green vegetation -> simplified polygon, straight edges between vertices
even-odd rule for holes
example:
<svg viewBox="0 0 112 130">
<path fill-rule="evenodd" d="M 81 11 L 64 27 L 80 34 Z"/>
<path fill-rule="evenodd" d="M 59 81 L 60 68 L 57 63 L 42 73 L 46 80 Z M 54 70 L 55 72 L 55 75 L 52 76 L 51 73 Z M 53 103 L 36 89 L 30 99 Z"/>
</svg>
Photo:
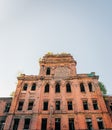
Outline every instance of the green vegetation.
<svg viewBox="0 0 112 130">
<path fill-rule="evenodd" d="M 105 85 L 101 82 L 99 80 L 99 84 L 100 90 L 101 90 L 103 94 L 107 94 L 107 91 Z"/>
</svg>

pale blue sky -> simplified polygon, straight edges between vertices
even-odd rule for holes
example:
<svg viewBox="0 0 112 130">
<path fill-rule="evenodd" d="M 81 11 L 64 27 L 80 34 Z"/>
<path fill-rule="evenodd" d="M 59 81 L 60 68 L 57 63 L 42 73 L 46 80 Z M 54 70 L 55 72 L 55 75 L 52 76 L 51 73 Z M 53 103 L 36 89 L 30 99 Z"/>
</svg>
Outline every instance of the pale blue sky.
<svg viewBox="0 0 112 130">
<path fill-rule="evenodd" d="M 1 0 L 0 3 L 0 96 L 8 96 L 16 87 L 17 78 L 18 72 L 22 72 L 26 74 L 33 75 L 38 75 L 39 70 L 39 66 L 38 62 L 39 58 L 48 52 L 59 53 L 64 52 L 71 53 L 77 62 L 77 73 L 85 73 L 96 72 L 96 75 L 100 76 L 99 80 L 103 82 L 107 88 L 108 94 L 112 94 L 112 61 L 111 57 L 112 49 L 112 0 L 39 0 L 9 0 Z"/>
</svg>

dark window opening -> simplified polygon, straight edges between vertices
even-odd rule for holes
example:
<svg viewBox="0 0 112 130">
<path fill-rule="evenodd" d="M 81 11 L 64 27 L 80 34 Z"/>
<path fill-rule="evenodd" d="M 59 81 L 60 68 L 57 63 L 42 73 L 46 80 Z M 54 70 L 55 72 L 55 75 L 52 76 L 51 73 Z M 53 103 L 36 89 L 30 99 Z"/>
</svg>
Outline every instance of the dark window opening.
<svg viewBox="0 0 112 130">
<path fill-rule="evenodd" d="M 23 87 L 23 91 L 26 91 L 28 86 L 29 85 L 25 83 Z"/>
<path fill-rule="evenodd" d="M 41 130 L 47 130 L 47 118 L 43 118 L 42 121 L 41 126 Z"/>
<path fill-rule="evenodd" d="M 88 83 L 90 93 L 91 92 L 93 91 L 92 86 L 92 84 L 90 83 Z"/>
<path fill-rule="evenodd" d="M 48 110 L 48 101 L 45 101 L 43 105 L 43 110 Z"/>
<path fill-rule="evenodd" d="M 61 122 L 60 118 L 56 118 L 55 121 L 55 130 L 61 130 Z"/>
<path fill-rule="evenodd" d="M 1 117 L 0 118 L 0 130 L 4 130 L 4 127 L 6 118 L 7 117 L 3 116 Z"/>
<path fill-rule="evenodd" d="M 7 103 L 5 107 L 4 113 L 5 112 L 9 112 L 11 103 Z"/>
<path fill-rule="evenodd" d="M 34 102 L 32 101 L 30 101 L 28 105 L 28 110 L 32 110 Z"/>
<path fill-rule="evenodd" d="M 103 123 L 102 118 L 97 118 L 97 121 L 99 129 L 100 130 L 104 129 L 104 127 Z"/>
<path fill-rule="evenodd" d="M 89 130 L 93 130 L 92 124 L 92 120 L 89 118 L 86 119 L 87 129 Z"/>
<path fill-rule="evenodd" d="M 97 100 L 93 100 L 93 106 L 94 110 L 98 110 L 98 107 Z"/>
<path fill-rule="evenodd" d="M 45 92 L 49 92 L 49 84 L 46 84 L 45 89 L 44 93 Z"/>
<path fill-rule="evenodd" d="M 58 82 L 55 87 L 55 91 L 56 93 L 60 92 L 60 84 Z"/>
<path fill-rule="evenodd" d="M 71 118 L 69 120 L 69 130 L 75 130 L 74 124 L 74 120 L 75 119 Z"/>
<path fill-rule="evenodd" d="M 66 88 L 66 92 L 71 92 L 71 87 L 69 83 L 67 83 Z"/>
<path fill-rule="evenodd" d="M 85 88 L 83 82 L 82 84 L 81 82 L 80 87 L 81 92 L 85 92 Z"/>
<path fill-rule="evenodd" d="M 28 118 L 26 118 L 24 124 L 24 129 L 27 130 L 29 129 L 30 123 L 30 119 Z"/>
<path fill-rule="evenodd" d="M 68 110 L 73 110 L 72 105 L 72 101 L 68 101 Z"/>
<path fill-rule="evenodd" d="M 56 110 L 60 110 L 60 101 L 56 101 Z"/>
<path fill-rule="evenodd" d="M 88 110 L 88 105 L 87 101 L 83 101 L 83 106 L 84 110 Z"/>
<path fill-rule="evenodd" d="M 32 87 L 31 88 L 32 91 L 36 90 L 36 83 L 33 83 Z"/>
<path fill-rule="evenodd" d="M 46 75 L 50 75 L 50 68 L 48 66 L 46 73 Z"/>
<path fill-rule="evenodd" d="M 111 104 L 110 109 L 112 112 L 112 106 Z"/>
<path fill-rule="evenodd" d="M 22 110 L 24 102 L 22 101 L 20 101 L 18 106 L 18 110 Z"/>
<path fill-rule="evenodd" d="M 18 130 L 19 120 L 21 119 L 14 119 L 13 130 Z"/>
</svg>

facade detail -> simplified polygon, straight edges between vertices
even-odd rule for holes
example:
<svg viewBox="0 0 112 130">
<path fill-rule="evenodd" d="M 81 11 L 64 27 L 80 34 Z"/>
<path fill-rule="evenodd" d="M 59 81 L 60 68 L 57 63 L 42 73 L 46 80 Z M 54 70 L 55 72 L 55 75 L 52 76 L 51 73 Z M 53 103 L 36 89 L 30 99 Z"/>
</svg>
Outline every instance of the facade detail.
<svg viewBox="0 0 112 130">
<path fill-rule="evenodd" d="M 21 74 L 18 78 L 18 83 L 16 89 L 15 94 L 13 98 L 0 98 L 0 103 L 4 105 L 2 105 L 0 111 L 0 130 L 112 130 L 112 97 L 106 96 L 104 97 L 101 92 L 98 82 L 98 76 L 93 73 L 89 74 L 77 74 L 76 67 L 77 63 L 71 55 L 72 54 L 61 53 L 63 54 L 47 54 L 39 61 L 40 67 L 39 75 L 29 75 Z"/>
</svg>

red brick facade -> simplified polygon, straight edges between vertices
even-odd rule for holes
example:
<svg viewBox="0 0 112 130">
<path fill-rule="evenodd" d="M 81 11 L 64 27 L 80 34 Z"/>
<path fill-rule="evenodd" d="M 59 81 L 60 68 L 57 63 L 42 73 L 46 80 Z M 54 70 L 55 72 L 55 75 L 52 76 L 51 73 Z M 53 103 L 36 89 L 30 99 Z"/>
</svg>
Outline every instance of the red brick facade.
<svg viewBox="0 0 112 130">
<path fill-rule="evenodd" d="M 112 121 L 101 92 L 98 83 L 98 77 L 94 73 L 88 74 L 77 74 L 76 69 L 76 62 L 70 54 L 47 54 L 39 61 L 40 65 L 40 71 L 38 76 L 21 74 L 18 78 L 18 82 L 15 94 L 11 104 L 10 111 L 8 112 L 4 128 L 4 130 L 85 130 L 112 129 Z"/>
</svg>

